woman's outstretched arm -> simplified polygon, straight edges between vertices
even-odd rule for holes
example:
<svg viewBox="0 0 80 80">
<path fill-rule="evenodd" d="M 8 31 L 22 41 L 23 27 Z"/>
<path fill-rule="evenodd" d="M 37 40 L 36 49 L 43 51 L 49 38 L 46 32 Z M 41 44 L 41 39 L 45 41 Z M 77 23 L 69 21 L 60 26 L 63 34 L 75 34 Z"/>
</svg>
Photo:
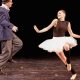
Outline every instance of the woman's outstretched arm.
<svg viewBox="0 0 80 80">
<path fill-rule="evenodd" d="M 68 31 L 70 35 L 71 36 L 75 38 L 80 38 L 80 35 L 78 35 L 74 33 L 73 32 L 71 28 L 71 25 L 69 21 L 68 27 Z"/>
<path fill-rule="evenodd" d="M 59 20 L 55 19 L 51 22 L 51 24 L 44 28 L 40 30 L 38 29 L 36 25 L 34 25 L 34 29 L 37 33 L 41 33 L 46 32 L 54 26 L 55 27 L 57 23 L 57 21 Z"/>
</svg>

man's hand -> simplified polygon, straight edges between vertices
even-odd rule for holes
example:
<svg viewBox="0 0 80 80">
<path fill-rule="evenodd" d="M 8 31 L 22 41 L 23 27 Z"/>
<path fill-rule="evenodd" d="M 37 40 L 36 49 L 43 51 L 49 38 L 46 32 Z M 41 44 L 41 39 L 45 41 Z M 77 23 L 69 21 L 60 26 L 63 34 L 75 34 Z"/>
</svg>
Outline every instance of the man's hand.
<svg viewBox="0 0 80 80">
<path fill-rule="evenodd" d="M 18 27 L 14 26 L 13 25 L 12 31 L 17 32 L 18 31 Z"/>
</svg>

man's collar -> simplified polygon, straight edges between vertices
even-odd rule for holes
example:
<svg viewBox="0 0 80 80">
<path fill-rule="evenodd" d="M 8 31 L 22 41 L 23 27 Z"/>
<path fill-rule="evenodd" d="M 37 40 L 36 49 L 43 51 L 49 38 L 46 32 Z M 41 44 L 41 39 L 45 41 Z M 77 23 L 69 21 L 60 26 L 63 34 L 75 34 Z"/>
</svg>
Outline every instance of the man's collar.
<svg viewBox="0 0 80 80">
<path fill-rule="evenodd" d="M 4 4 L 3 4 L 0 6 L 6 9 L 9 10 L 11 9 L 7 8 L 9 7 Z"/>
</svg>

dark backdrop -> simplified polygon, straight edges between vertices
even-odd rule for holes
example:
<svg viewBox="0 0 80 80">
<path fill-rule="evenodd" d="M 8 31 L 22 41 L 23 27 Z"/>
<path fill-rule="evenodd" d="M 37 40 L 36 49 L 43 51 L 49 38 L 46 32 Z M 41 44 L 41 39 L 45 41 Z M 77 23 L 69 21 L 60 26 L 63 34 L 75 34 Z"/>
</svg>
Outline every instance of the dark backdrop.
<svg viewBox="0 0 80 80">
<path fill-rule="evenodd" d="M 43 0 L 45 1 L 41 0 L 30 0 L 32 1 L 28 0 L 13 0 L 14 3 L 12 8 L 11 9 L 10 16 L 11 14 L 11 22 L 15 24 L 15 25 L 19 27 L 19 31 L 16 33 L 23 41 L 24 45 L 21 51 L 18 51 L 20 52 L 15 55 L 18 57 L 30 57 L 47 56 L 54 56 L 55 54 L 53 53 L 51 54 L 46 51 L 42 50 L 43 49 L 38 48 L 38 44 L 39 44 L 46 39 L 51 38 L 52 38 L 53 34 L 53 30 L 52 29 L 45 33 L 39 34 L 38 34 L 34 31 L 33 26 L 35 24 L 37 25 L 39 29 L 41 29 L 46 26 L 50 24 L 51 21 L 55 18 L 56 18 L 56 14 L 59 9 L 65 9 L 67 13 L 66 21 L 67 20 L 69 20 L 70 21 L 72 25 L 72 29 L 74 33 L 79 34 L 80 34 L 80 10 L 79 6 L 80 4 L 79 0 Z M 76 56 L 74 55 L 79 56 L 80 54 L 80 39 L 77 39 L 79 45 L 71 50 L 71 55 Z"/>
</svg>

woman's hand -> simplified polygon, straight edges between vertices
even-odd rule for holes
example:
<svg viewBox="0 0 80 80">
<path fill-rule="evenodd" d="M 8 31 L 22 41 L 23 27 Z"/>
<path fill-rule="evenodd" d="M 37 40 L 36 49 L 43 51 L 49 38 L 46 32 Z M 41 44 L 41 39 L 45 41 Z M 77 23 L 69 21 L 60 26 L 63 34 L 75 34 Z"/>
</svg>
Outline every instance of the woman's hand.
<svg viewBox="0 0 80 80">
<path fill-rule="evenodd" d="M 35 24 L 34 26 L 34 30 L 38 33 L 39 33 L 39 30 Z"/>
</svg>

